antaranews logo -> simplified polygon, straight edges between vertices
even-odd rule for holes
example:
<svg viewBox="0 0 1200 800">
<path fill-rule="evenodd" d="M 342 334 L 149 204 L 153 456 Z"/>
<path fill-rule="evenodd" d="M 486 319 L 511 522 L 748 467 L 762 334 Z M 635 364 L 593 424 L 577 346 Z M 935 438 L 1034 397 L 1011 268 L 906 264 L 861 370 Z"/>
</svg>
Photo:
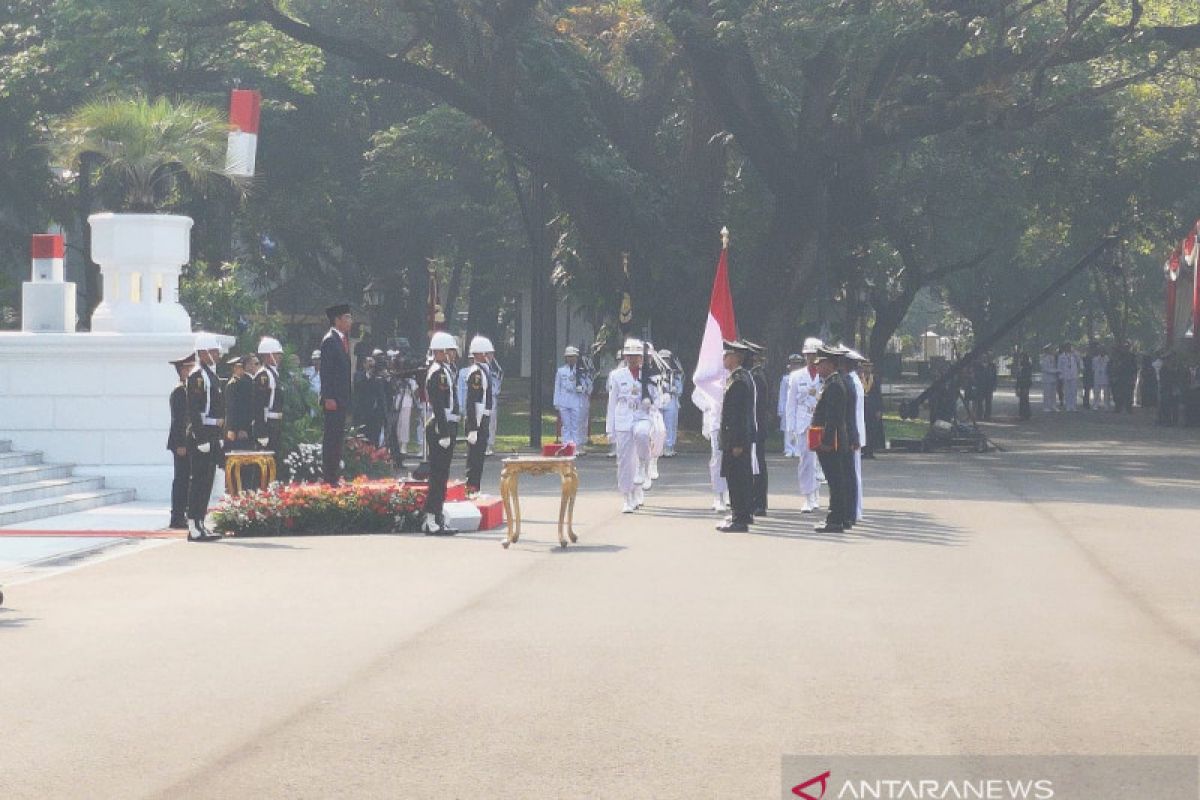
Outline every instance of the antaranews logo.
<svg viewBox="0 0 1200 800">
<path fill-rule="evenodd" d="M 802 800 L 822 800 L 828 787 L 828 782 L 831 775 L 831 771 L 828 770 L 799 784 L 792 787 L 791 792 Z M 819 789 L 812 788 L 819 783 Z M 809 793 L 814 791 L 819 793 Z"/>
</svg>

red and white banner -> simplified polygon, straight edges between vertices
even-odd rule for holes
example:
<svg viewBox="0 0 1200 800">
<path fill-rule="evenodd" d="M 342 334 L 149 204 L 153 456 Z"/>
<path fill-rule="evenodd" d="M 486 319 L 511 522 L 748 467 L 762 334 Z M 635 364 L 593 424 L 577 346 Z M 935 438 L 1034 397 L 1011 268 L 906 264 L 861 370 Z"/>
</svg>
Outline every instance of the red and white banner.
<svg viewBox="0 0 1200 800">
<path fill-rule="evenodd" d="M 232 176 L 251 177 L 255 174 L 256 152 L 261 110 L 261 93 L 256 90 L 233 89 L 231 94 L 229 120 L 233 127 L 228 136 L 226 172 Z"/>
<path fill-rule="evenodd" d="M 1193 268 L 1192 324 L 1191 329 L 1194 342 L 1200 341 L 1200 241 L 1197 241 L 1200 230 L 1200 220 L 1198 220 L 1193 227 L 1190 237 L 1193 247 L 1191 264 Z"/>
<path fill-rule="evenodd" d="M 722 402 L 727 374 L 723 364 L 723 340 L 734 340 L 737 336 L 737 329 L 728 277 L 728 244 L 723 244 L 718 263 L 710 300 L 710 306 L 693 380 L 694 384 L 693 401 L 699 408 L 710 408 Z"/>
<path fill-rule="evenodd" d="M 1179 272 L 1181 268 L 1181 248 L 1177 247 L 1172 253 L 1164 267 L 1167 278 L 1166 295 L 1166 340 L 1169 346 L 1175 339 L 1175 323 Z"/>
<path fill-rule="evenodd" d="M 64 237 L 60 234 L 33 234 L 31 245 L 32 275 L 33 282 L 61 282 L 65 280 L 64 273 L 64 264 L 65 248 Z"/>
</svg>

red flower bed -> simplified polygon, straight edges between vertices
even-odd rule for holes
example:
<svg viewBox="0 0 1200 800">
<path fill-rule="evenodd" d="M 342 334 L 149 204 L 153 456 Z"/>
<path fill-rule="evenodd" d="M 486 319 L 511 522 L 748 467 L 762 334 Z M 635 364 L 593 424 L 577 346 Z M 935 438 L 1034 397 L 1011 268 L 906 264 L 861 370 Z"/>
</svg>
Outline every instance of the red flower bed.
<svg viewBox="0 0 1200 800">
<path fill-rule="evenodd" d="M 390 481 L 374 481 L 359 480 L 335 487 L 319 484 L 277 484 L 267 489 L 224 497 L 212 514 L 215 530 L 237 536 L 261 536 L 396 532 L 415 529 L 423 494 Z"/>
</svg>

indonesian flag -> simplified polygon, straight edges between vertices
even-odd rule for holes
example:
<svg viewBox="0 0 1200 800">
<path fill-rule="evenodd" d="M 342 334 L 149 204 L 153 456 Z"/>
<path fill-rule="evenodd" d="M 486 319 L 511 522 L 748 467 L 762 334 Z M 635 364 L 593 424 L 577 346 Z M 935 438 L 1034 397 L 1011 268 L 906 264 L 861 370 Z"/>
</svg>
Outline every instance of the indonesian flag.
<svg viewBox="0 0 1200 800">
<path fill-rule="evenodd" d="M 1195 267 L 1197 262 L 1197 234 L 1194 228 L 1185 238 L 1181 244 L 1184 260 L 1188 266 Z"/>
<path fill-rule="evenodd" d="M 723 243 L 718 263 L 710 300 L 710 306 L 693 380 L 695 387 L 692 396 L 693 402 L 701 409 L 709 408 L 722 403 L 726 373 L 723 364 L 723 340 L 737 339 L 737 329 L 728 278 L 727 243 Z"/>
<path fill-rule="evenodd" d="M 1168 345 L 1174 341 L 1176 309 L 1177 303 L 1178 279 L 1181 266 L 1181 248 L 1177 247 L 1173 252 L 1164 266 L 1167 277 L 1166 296 L 1166 336 Z"/>
<path fill-rule="evenodd" d="M 231 175 L 245 177 L 253 177 L 255 169 L 257 141 L 260 120 L 261 94 L 256 90 L 233 89 L 231 94 L 229 120 L 233 128 L 228 135 L 226 172 Z"/>
<path fill-rule="evenodd" d="M 1195 224 L 1189 238 L 1192 240 L 1193 251 L 1190 263 L 1193 268 L 1192 324 L 1191 329 L 1193 337 L 1200 337 L 1200 242 L 1197 241 L 1200 230 L 1200 219 Z"/>
</svg>

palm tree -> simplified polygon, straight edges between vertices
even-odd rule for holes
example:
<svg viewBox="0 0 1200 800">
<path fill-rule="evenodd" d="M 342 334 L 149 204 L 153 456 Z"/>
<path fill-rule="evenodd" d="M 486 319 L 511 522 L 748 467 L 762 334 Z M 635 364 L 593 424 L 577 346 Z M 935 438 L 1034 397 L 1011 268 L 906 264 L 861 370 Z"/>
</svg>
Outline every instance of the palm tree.
<svg viewBox="0 0 1200 800">
<path fill-rule="evenodd" d="M 98 188 L 124 211 L 155 212 L 164 210 L 190 190 L 203 190 L 216 181 L 240 182 L 224 172 L 227 135 L 231 127 L 222 112 L 210 106 L 189 101 L 175 103 L 166 98 L 151 100 L 139 95 L 130 98 L 112 97 L 91 101 L 76 109 L 57 129 L 54 149 L 60 163 L 83 171 L 93 164 L 99 167 Z"/>
</svg>

